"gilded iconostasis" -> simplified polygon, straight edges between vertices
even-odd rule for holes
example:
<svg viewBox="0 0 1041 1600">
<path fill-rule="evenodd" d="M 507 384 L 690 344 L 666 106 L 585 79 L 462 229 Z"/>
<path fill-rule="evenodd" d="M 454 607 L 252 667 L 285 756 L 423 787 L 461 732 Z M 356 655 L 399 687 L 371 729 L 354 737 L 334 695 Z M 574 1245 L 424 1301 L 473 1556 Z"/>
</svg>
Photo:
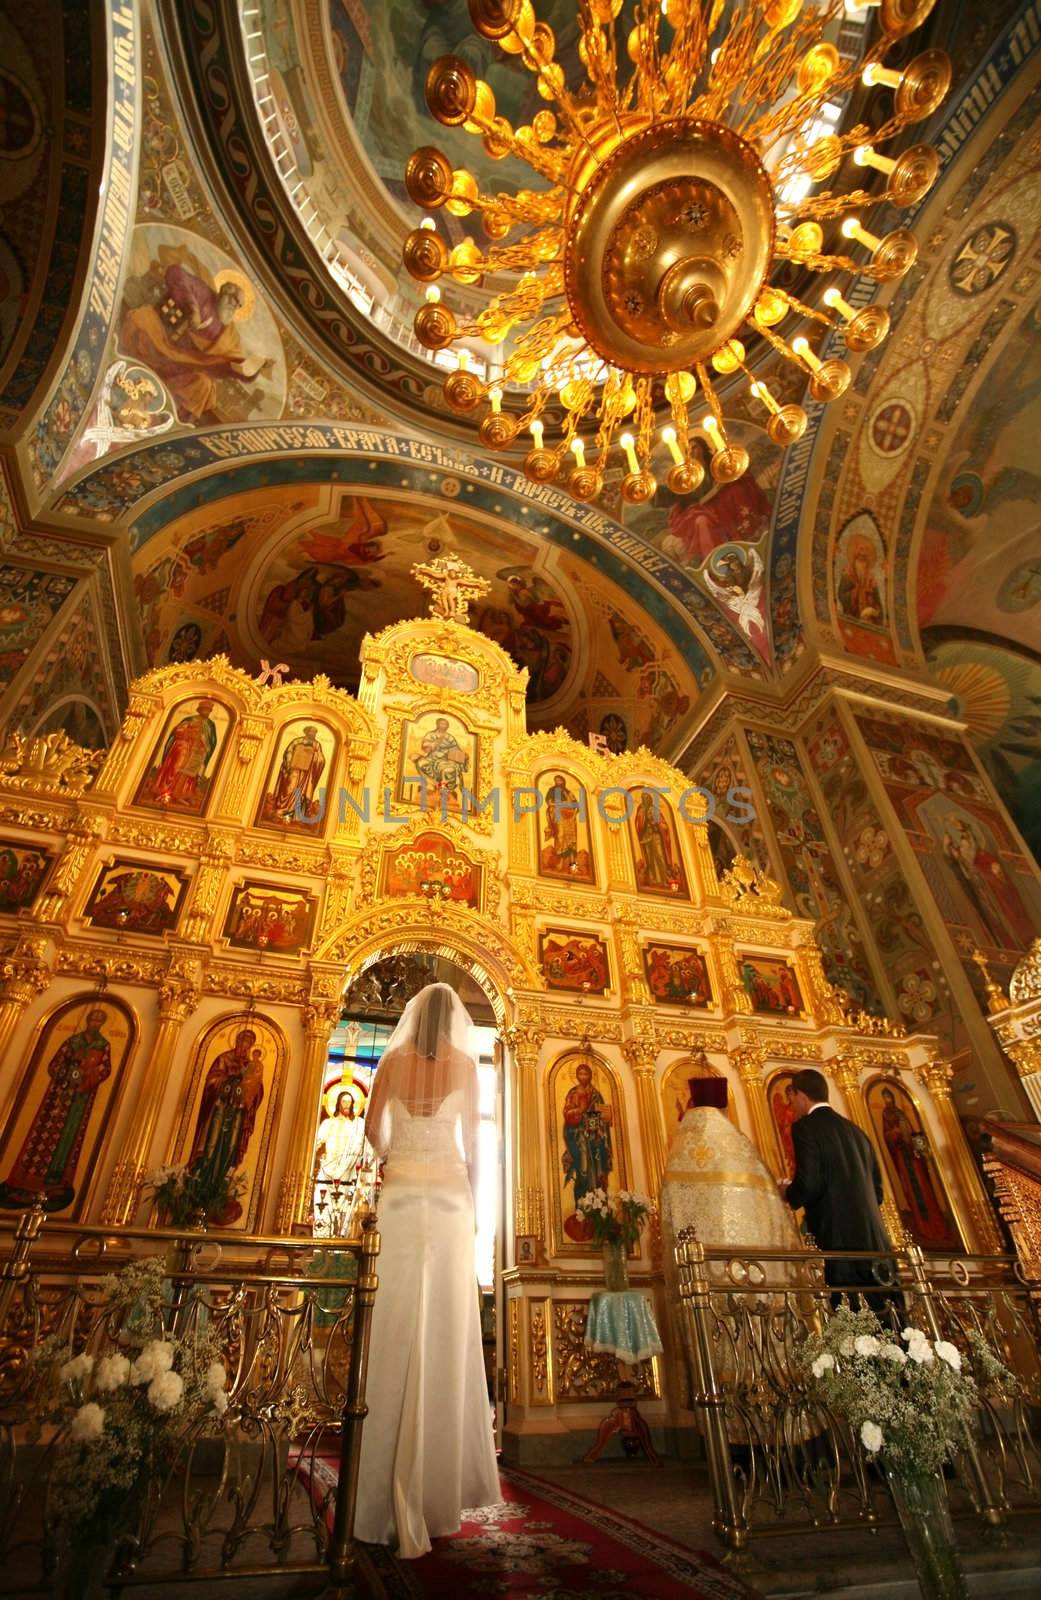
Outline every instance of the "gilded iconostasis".
<svg viewBox="0 0 1041 1600">
<path fill-rule="evenodd" d="M 339 998 L 408 926 L 419 958 L 450 959 L 532 1083 L 513 1109 L 516 1262 L 589 1254 L 577 1203 L 592 1181 L 651 1181 L 685 1104 L 692 1051 L 739 1085 L 731 1110 L 780 1174 L 791 1161 L 789 1080 L 801 1059 L 833 1060 L 883 1158 L 893 1219 L 932 1250 L 994 1237 L 975 1159 L 984 1115 L 1026 1116 L 1031 1103 L 988 1018 L 1041 925 L 1041 536 L 1035 439 L 1041 426 L 1041 91 L 1034 6 L 942 0 L 914 41 L 952 54 L 954 87 L 915 135 L 938 150 L 939 180 L 912 212 L 919 259 L 898 282 L 849 273 L 842 293 L 888 312 L 889 339 L 851 360 L 852 384 L 826 411 L 806 395 L 807 376 L 762 342 L 749 358 L 780 404 L 807 404 L 808 431 L 785 451 L 747 390 L 720 377 L 731 440 L 749 455 L 743 475 L 630 503 L 620 456 L 592 501 L 523 475 L 524 448 L 493 454 L 441 391 L 447 365 L 413 337 L 425 293 L 400 264 L 417 216 L 403 177 L 412 150 L 435 142 L 488 186 L 515 196 L 521 178 L 461 129 L 432 125 L 423 84 L 437 57 L 461 52 L 518 126 L 543 107 L 530 75 L 473 31 L 466 0 L 259 0 L 256 5 L 43 0 L 31 12 L 0 2 L 0 722 L 0 933 L 6 950 L 0 1028 L 18 1058 L 0 1138 L 0 1207 L 40 1193 L 65 1217 L 130 1216 L 146 1158 L 237 1172 L 221 1222 L 240 1231 L 312 1223 L 314 1172 L 323 1173 L 327 1233 L 342 1171 L 357 1170 L 373 1060 Z M 415 570 L 460 560 L 474 583 L 467 610 L 433 615 Z M 755 928 L 720 955 L 706 917 L 772 897 Z M 578 67 L 574 4 L 537 0 L 567 74 Z M 141 1051 L 158 1048 L 171 1071 L 130 1130 Z M 466 813 L 467 790 L 535 795 L 519 816 Z M 447 205 L 432 220 L 446 250 L 465 246 L 471 222 Z M 858 11 L 843 22 L 842 50 L 863 53 L 875 21 Z M 835 113 L 878 126 L 878 104 L 862 94 Z M 489 342 L 471 356 L 481 382 L 499 359 Z M 482 304 L 476 283 L 454 287 L 461 313 Z M 223 1117 L 227 1084 L 240 1096 L 237 1121 Z M 825 1035 L 848 1019 L 859 1044 Z M 605 785 L 622 811 L 597 811 Z"/>
</svg>

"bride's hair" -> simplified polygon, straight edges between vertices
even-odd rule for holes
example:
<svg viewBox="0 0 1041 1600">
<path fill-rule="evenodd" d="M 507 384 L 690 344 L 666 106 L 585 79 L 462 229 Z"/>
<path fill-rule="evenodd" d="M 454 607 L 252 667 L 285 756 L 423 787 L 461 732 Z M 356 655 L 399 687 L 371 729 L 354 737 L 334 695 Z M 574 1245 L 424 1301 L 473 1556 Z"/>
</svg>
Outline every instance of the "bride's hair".
<svg viewBox="0 0 1041 1600">
<path fill-rule="evenodd" d="M 379 1154 L 385 1153 L 390 1134 L 390 1108 L 397 1098 L 412 1115 L 431 1115 L 450 1092 L 465 1089 L 468 1146 L 479 1115 L 475 1028 L 465 1007 L 451 986 L 441 982 L 428 985 L 409 1001 L 386 1046 L 376 1070 L 366 1118 L 367 1136 Z"/>
<path fill-rule="evenodd" d="M 431 1061 L 451 1046 L 454 1034 L 465 1019 L 465 1013 L 456 993 L 448 984 L 440 982 L 426 986 L 414 999 L 414 1045 L 417 1054 Z M 457 1019 L 456 1008 L 464 1014 Z"/>
</svg>

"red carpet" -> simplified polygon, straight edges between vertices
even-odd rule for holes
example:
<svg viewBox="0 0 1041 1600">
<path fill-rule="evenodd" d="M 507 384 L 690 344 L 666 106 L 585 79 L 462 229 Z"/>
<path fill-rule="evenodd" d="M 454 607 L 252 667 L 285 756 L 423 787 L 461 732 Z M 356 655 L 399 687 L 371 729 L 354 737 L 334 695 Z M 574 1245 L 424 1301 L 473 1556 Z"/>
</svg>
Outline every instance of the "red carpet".
<svg viewBox="0 0 1041 1600">
<path fill-rule="evenodd" d="M 435 1541 L 433 1550 L 420 1560 L 398 1561 L 390 1551 L 377 1546 L 364 1546 L 390 1600 L 482 1600 L 495 1593 L 516 1600 L 654 1600 L 756 1600 L 756 1592 L 706 1554 L 690 1550 L 632 1520 L 604 1508 L 579 1495 L 516 1469 L 501 1469 L 502 1502 L 467 1514 L 458 1534 Z M 335 1485 L 336 1467 L 322 1460 L 315 1462 L 311 1492 L 319 1503 Z"/>
</svg>

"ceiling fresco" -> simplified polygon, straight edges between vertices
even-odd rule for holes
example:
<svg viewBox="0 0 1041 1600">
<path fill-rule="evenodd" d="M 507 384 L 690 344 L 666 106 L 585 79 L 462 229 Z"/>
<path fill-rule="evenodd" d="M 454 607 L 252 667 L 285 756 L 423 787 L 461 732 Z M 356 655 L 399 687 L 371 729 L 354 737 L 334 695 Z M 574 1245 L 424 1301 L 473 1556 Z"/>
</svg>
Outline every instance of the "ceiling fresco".
<svg viewBox="0 0 1041 1600">
<path fill-rule="evenodd" d="M 10 3 L 0 6 L 0 84 L 5 112 L 0 137 L 0 422 L 12 421 L 30 401 L 68 317 L 76 266 L 88 234 L 87 220 L 93 201 L 89 184 L 90 159 L 98 131 L 91 124 L 95 86 L 92 80 L 93 43 L 89 14 L 74 0 L 45 0 L 29 14 L 24 7 Z M 57 193 L 57 205 L 48 204 L 48 196 Z"/>
<path fill-rule="evenodd" d="M 1041 433 L 1041 296 L 1022 317 L 1009 326 L 1007 338 L 979 386 L 946 459 L 926 515 L 925 531 L 919 550 L 916 579 L 917 621 L 922 628 L 963 626 L 985 630 L 1037 651 L 1041 645 L 1041 460 L 1037 449 Z M 1039 229 L 1040 194 L 1037 206 L 1019 211 Z M 971 242 L 974 250 L 993 235 L 981 229 Z M 1036 272 L 1023 275 L 1024 287 L 1028 277 L 1041 290 L 1041 276 Z M 976 269 L 992 273 L 995 265 L 988 259 Z M 1035 233 L 1035 245 L 1041 245 L 1040 231 Z"/>
<path fill-rule="evenodd" d="M 668 639 L 623 589 L 582 561 L 510 526 L 470 516 L 445 499 L 360 492 L 340 485 L 303 483 L 274 490 L 267 486 L 209 502 L 167 523 L 135 559 L 135 587 L 150 665 L 227 653 L 235 664 L 254 670 L 262 659 L 284 661 L 291 674 L 303 678 L 322 672 L 344 687 L 357 687 L 361 639 L 402 617 L 422 613 L 426 601 L 411 574 L 413 563 L 452 550 L 492 583 L 490 594 L 472 609 L 473 625 L 498 641 L 529 674 L 529 719 L 533 727 L 566 726 L 578 738 L 599 731 L 619 750 L 644 744 L 656 748 L 680 738 L 700 691 L 697 678 Z"/>
<path fill-rule="evenodd" d="M 929 257 L 907 276 L 889 304 L 894 329 L 885 346 L 864 360 L 830 447 L 838 478 L 819 499 L 812 551 L 814 608 L 821 637 L 854 655 L 902 667 L 921 664 L 916 625 L 964 622 L 1035 643 L 1029 562 L 1038 549 L 1037 480 L 1031 473 L 1028 442 L 1037 437 L 1037 398 L 1041 393 L 1041 349 L 1036 308 L 1041 290 L 1041 145 L 1028 134 L 1041 127 L 1041 87 L 1028 95 L 979 159 L 968 164 L 955 193 L 938 195 L 924 222 Z"/>
<path fill-rule="evenodd" d="M 944 629 L 927 629 L 923 635 L 931 679 L 951 693 L 955 714 L 965 719 L 977 750 L 1008 807 L 1013 819 L 1037 858 L 1041 861 L 1041 659 L 984 636 L 960 633 L 950 637 Z"/>
<path fill-rule="evenodd" d="M 782 456 L 764 438 L 748 401 L 736 405 L 735 433 L 753 463 L 740 482 L 624 508 L 609 472 L 603 505 L 579 507 L 554 485 L 533 489 L 508 462 L 488 462 L 470 435 L 439 409 L 431 365 L 395 343 L 395 295 L 415 292 L 398 268 L 403 162 L 433 134 L 421 87 L 430 60 L 456 50 L 491 82 L 503 113 L 521 123 L 542 107 L 530 75 L 475 37 L 464 0 L 257 0 L 279 134 L 342 243 L 352 245 L 369 301 L 331 279 L 273 167 L 254 106 L 224 92 L 241 78 L 239 9 L 174 2 L 139 14 L 138 186 L 105 316 L 88 317 L 28 445 L 39 501 L 74 523 L 127 527 L 150 662 L 226 651 L 246 665 L 277 652 L 297 670 L 354 682 L 361 632 L 420 609 L 407 566 L 433 542 L 460 547 L 496 587 L 482 624 L 530 670 L 532 716 L 632 743 L 677 744 L 715 680 L 781 698 L 783 674 L 808 659 L 810 644 L 883 666 L 923 669 L 919 627 L 944 646 L 943 670 L 955 668 L 955 633 L 971 627 L 1037 650 L 1037 486 L 1030 450 L 1037 415 L 1041 202 L 1038 180 L 1041 89 L 1023 99 L 1029 57 L 1008 45 L 1016 4 L 946 4 L 943 37 L 963 78 L 934 128 L 946 175 L 919 215 L 879 216 L 879 226 L 913 223 L 922 243 L 920 265 L 894 289 L 857 280 L 845 291 L 862 301 L 877 293 L 894 317 L 891 340 L 854 364 L 854 382 L 832 427 L 812 404 L 807 439 Z M 509 163 L 493 163 L 471 137 L 438 127 L 436 140 L 495 187 L 509 186 Z M 567 54 L 575 0 L 537 0 Z M 801 399 L 805 375 L 784 362 L 767 379 L 781 402 Z M 990 106 L 994 133 L 984 150 L 963 143 Z M 1004 92 L 1012 108 L 1003 126 L 993 101 Z"/>
<path fill-rule="evenodd" d="M 418 146 L 437 142 L 454 166 L 467 166 L 483 188 L 509 191 L 516 186 L 516 164 L 491 160 L 477 141 L 461 129 L 435 127 L 426 105 L 424 86 L 428 68 L 445 53 L 459 56 L 493 89 L 497 111 L 515 127 L 527 124 L 546 103 L 537 93 L 534 77 L 517 58 L 505 55 L 495 42 L 481 38 L 474 29 L 466 0 L 326 0 L 341 85 L 359 144 L 387 189 L 411 212 L 402 177 L 407 160 Z M 552 28 L 558 44 L 556 57 L 572 80 L 585 74 L 576 56 L 579 33 L 574 0 L 540 0 L 537 17 Z"/>
<path fill-rule="evenodd" d="M 212 207 L 169 94 L 161 48 L 147 24 L 138 37 L 143 59 L 142 130 L 135 225 L 120 256 L 125 263 L 118 295 L 113 295 L 108 325 L 90 330 L 91 363 L 74 358 L 53 403 L 38 424 L 31 442 L 31 462 L 38 484 L 56 488 L 108 456 L 158 438 L 168 442 L 187 437 L 201 426 L 325 413 L 360 421 L 380 418 L 307 353 L 285 321 L 277 317 L 254 265 L 239 258 Z"/>
</svg>

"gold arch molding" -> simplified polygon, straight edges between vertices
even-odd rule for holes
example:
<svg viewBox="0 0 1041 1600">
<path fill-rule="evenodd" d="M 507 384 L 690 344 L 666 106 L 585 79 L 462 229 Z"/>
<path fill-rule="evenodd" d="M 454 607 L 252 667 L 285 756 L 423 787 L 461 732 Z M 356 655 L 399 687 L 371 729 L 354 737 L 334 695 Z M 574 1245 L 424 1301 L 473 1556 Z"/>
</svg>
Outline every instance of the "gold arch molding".
<svg viewBox="0 0 1041 1600">
<path fill-rule="evenodd" d="M 508 1023 L 512 994 L 516 988 L 541 989 L 542 984 L 512 940 L 497 926 L 469 912 L 465 928 L 445 925 L 447 920 L 422 920 L 422 912 L 428 909 L 426 902 L 403 937 L 399 912 L 390 920 L 365 913 L 346 922 L 326 943 L 315 959 L 342 965 L 345 989 L 374 962 L 395 955 L 421 953 L 439 956 L 468 973 L 488 997 L 500 1029 Z"/>
</svg>

